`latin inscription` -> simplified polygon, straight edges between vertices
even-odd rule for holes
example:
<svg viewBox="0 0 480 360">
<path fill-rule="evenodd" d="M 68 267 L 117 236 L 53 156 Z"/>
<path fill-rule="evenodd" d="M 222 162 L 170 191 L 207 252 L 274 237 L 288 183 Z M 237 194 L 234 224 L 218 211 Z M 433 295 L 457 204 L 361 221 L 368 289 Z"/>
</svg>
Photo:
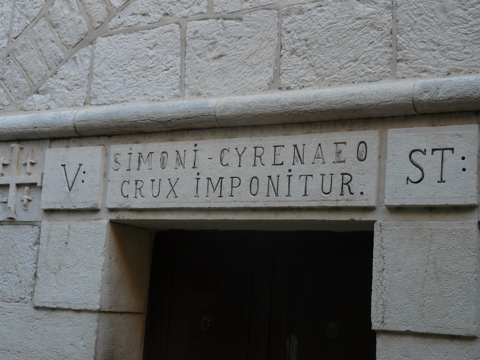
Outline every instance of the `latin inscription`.
<svg viewBox="0 0 480 360">
<path fill-rule="evenodd" d="M 108 208 L 213 207 L 263 207 L 286 206 L 375 206 L 378 159 L 378 133 L 374 131 L 351 133 L 312 134 L 295 136 L 248 139 L 232 139 L 112 146 L 110 150 L 107 201 Z"/>
<path fill-rule="evenodd" d="M 478 141 L 478 125 L 465 125 L 430 128 L 398 129 L 389 131 L 388 138 L 386 187 L 385 204 L 390 205 L 474 205 L 478 204 L 477 195 L 477 163 Z"/>
</svg>

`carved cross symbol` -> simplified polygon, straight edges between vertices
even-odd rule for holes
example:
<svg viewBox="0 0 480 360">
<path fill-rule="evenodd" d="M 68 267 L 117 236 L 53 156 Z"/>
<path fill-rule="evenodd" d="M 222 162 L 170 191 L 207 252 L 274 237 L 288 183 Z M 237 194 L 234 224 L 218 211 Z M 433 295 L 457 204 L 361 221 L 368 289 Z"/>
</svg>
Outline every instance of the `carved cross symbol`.
<svg viewBox="0 0 480 360">
<path fill-rule="evenodd" d="M 33 166 L 38 162 L 33 159 L 33 151 L 30 150 L 28 160 L 23 164 L 27 166 L 27 172 L 30 176 L 24 176 L 20 175 L 21 167 L 21 150 L 24 148 L 18 144 L 12 144 L 12 158 L 11 163 L 10 176 L 4 176 L 0 177 L 0 185 L 9 185 L 9 189 L 8 198 L 0 202 L 7 202 L 7 207 L 10 211 L 10 213 L 7 217 L 8 220 L 16 220 L 16 211 L 17 189 L 17 185 L 34 184 L 41 186 L 42 184 L 42 174 L 35 175 L 31 175 Z M 28 202 L 34 199 L 30 195 L 30 188 L 25 188 L 25 195 L 23 200 L 25 210 L 28 206 Z"/>
<path fill-rule="evenodd" d="M 24 194 L 23 199 L 22 197 L 23 206 L 25 211 L 28 210 L 28 206 L 29 204 L 33 199 L 33 197 L 31 197 L 31 192 L 30 187 L 25 187 Z"/>
</svg>

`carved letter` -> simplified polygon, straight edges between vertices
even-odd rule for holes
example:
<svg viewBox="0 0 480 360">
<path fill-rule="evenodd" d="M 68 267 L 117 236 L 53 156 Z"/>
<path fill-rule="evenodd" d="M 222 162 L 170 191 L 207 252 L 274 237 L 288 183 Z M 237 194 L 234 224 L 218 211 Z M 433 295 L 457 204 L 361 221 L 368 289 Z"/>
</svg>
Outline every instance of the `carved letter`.
<svg viewBox="0 0 480 360">
<path fill-rule="evenodd" d="M 239 159 L 239 163 L 238 167 L 241 167 L 241 161 L 242 157 L 246 150 L 246 148 L 245 146 L 243 150 L 240 154 L 237 147 L 236 149 L 235 147 L 235 149 L 238 155 Z"/>
<path fill-rule="evenodd" d="M 231 180 L 231 195 L 230 193 L 229 197 L 233 197 L 233 190 L 234 188 L 238 188 L 241 184 L 241 178 L 235 176 L 230 178 Z M 238 180 L 238 183 L 236 184 L 234 184 L 234 180 Z"/>
<path fill-rule="evenodd" d="M 316 164 L 314 163 L 318 160 L 321 160 L 323 165 L 324 164 L 325 164 L 324 156 L 323 153 L 321 143 L 319 143 L 313 160 L 312 164 Z"/>
<path fill-rule="evenodd" d="M 440 176 L 440 180 L 436 182 L 441 183 L 445 183 L 445 181 L 443 178 L 444 160 L 444 152 L 447 151 L 451 151 L 453 155 L 454 153 L 454 148 L 434 148 L 431 153 L 432 155 L 437 151 L 441 151 L 441 159 Z"/>
<path fill-rule="evenodd" d="M 307 175 L 299 175 L 299 180 L 303 177 L 305 178 L 304 195 L 303 193 L 304 198 L 306 196 L 308 196 L 308 177 L 313 178 L 313 175 L 309 175 L 311 174 Z"/>
<path fill-rule="evenodd" d="M 367 145 L 365 141 L 361 141 L 358 143 L 357 150 L 357 160 L 361 162 L 365 161 L 367 158 Z"/>
<path fill-rule="evenodd" d="M 117 171 L 121 168 L 121 164 L 118 159 L 118 158 L 121 154 L 119 153 L 115 153 L 113 157 L 114 164 L 117 164 L 118 166 L 117 168 L 115 165 L 111 168 L 115 171 Z"/>
<path fill-rule="evenodd" d="M 165 151 L 163 151 L 160 156 L 160 165 L 161 169 L 165 169 L 167 167 L 168 163 L 168 153 Z"/>
<path fill-rule="evenodd" d="M 335 161 L 332 162 L 335 163 L 345 163 L 346 161 L 346 159 L 341 157 L 343 148 L 339 148 L 339 145 L 345 145 L 345 147 L 347 143 L 345 142 L 335 142 Z"/>
<path fill-rule="evenodd" d="M 215 193 L 218 188 L 220 188 L 219 195 L 218 197 L 221 198 L 223 197 L 223 181 L 224 177 L 219 177 L 219 178 L 216 185 L 214 185 L 211 178 L 209 176 L 207 179 L 207 193 L 206 197 L 209 197 L 209 189 L 211 184 L 213 193 Z"/>
<path fill-rule="evenodd" d="M 170 177 L 168 180 L 170 185 L 170 189 L 171 188 L 169 192 L 166 197 L 167 198 L 169 198 L 169 195 L 173 192 L 175 198 L 179 198 L 178 197 L 174 189 L 174 188 L 176 185 L 179 179 L 178 177 L 173 185 L 172 184 Z"/>
<path fill-rule="evenodd" d="M 329 174 L 331 179 L 330 180 L 330 187 L 328 192 L 324 190 L 324 178 L 326 174 L 320 174 L 322 178 L 321 185 L 321 190 L 322 194 L 327 195 L 329 195 L 332 191 L 333 182 L 333 178 L 334 174 L 332 173 L 333 174 Z"/>
<path fill-rule="evenodd" d="M 284 148 L 284 145 L 274 145 L 274 153 L 273 166 L 279 166 L 284 164 L 283 160 L 281 163 L 279 163 L 277 162 L 278 158 L 280 155 L 280 151 L 277 152 L 277 148 Z"/>
<path fill-rule="evenodd" d="M 179 151 L 177 149 L 176 151 L 176 158 L 175 169 L 179 168 L 181 166 L 184 170 L 185 168 L 186 150 L 184 150 L 183 159 L 182 161 L 182 159 Z"/>
<path fill-rule="evenodd" d="M 302 153 L 301 155 L 300 152 L 298 148 L 298 145 L 294 144 L 293 147 L 293 160 L 292 165 L 296 165 L 296 162 L 299 161 L 302 165 L 304 164 L 304 160 L 305 144 L 303 144 Z"/>
<path fill-rule="evenodd" d="M 250 183 L 250 194 L 253 196 L 257 196 L 257 195 L 259 191 L 259 181 L 258 177 L 255 176 L 251 178 Z M 256 183 L 256 187 L 255 191 L 251 191 L 253 190 L 253 185 L 254 179 Z"/>
<path fill-rule="evenodd" d="M 279 181 L 280 175 L 277 175 L 276 183 L 276 187 L 275 184 L 274 184 L 271 176 L 268 176 L 267 190 L 267 194 L 266 197 L 270 197 L 270 184 L 272 188 L 274 193 L 275 193 L 275 197 L 278 197 L 279 195 Z"/>
<path fill-rule="evenodd" d="M 126 184 L 130 185 L 130 180 L 126 180 L 122 182 L 121 187 L 121 195 L 125 198 L 129 198 L 129 195 L 124 193 L 124 185 Z"/>
<path fill-rule="evenodd" d="M 65 177 L 67 185 L 68 190 L 71 191 L 81 168 L 83 164 L 79 164 L 79 165 L 76 172 L 74 177 L 72 183 L 70 184 L 67 173 L 66 168 L 66 164 L 62 164 L 61 166 L 63 167 Z"/>
<path fill-rule="evenodd" d="M 148 170 L 152 170 L 152 162 L 153 152 L 149 152 L 146 159 L 143 158 L 143 155 L 140 151 L 138 154 L 138 164 L 137 171 L 140 170 L 141 163 L 143 162 L 143 164 L 147 165 Z"/>
<path fill-rule="evenodd" d="M 154 193 L 154 189 L 155 179 L 151 179 L 152 185 L 152 197 L 154 198 L 158 198 L 159 194 L 160 196 L 161 183 L 161 179 L 158 179 L 158 190 L 156 196 Z"/>
<path fill-rule="evenodd" d="M 259 158 L 260 163 L 262 166 L 266 166 L 265 165 L 262 160 L 262 156 L 263 156 L 265 150 L 264 149 L 262 146 L 254 146 L 254 162 L 253 166 L 255 167 L 256 166 L 257 158 Z M 260 149 L 262 150 L 260 154 L 257 154 L 257 150 Z"/>
<path fill-rule="evenodd" d="M 220 155 L 220 162 L 221 166 L 226 167 L 230 166 L 229 165 L 229 163 L 224 163 L 225 153 L 226 152 L 230 153 L 230 149 L 229 148 L 225 148 L 221 150 Z"/>
<path fill-rule="evenodd" d="M 353 179 L 351 174 L 347 173 L 341 173 L 342 178 L 341 191 L 340 196 L 344 196 L 344 186 L 346 186 L 350 195 L 354 195 L 349 184 L 350 184 Z M 350 177 L 348 181 L 345 181 L 346 177 Z"/>
<path fill-rule="evenodd" d="M 413 180 L 409 177 L 406 178 L 406 182 L 407 186 L 409 183 L 417 184 L 424 180 L 424 172 L 423 167 L 418 164 L 412 157 L 415 152 L 419 152 L 423 154 L 424 155 L 426 155 L 426 149 L 422 150 L 418 149 L 415 149 L 410 152 L 409 157 L 410 160 L 413 165 L 420 170 L 421 174 L 421 176 L 417 181 Z"/>
</svg>

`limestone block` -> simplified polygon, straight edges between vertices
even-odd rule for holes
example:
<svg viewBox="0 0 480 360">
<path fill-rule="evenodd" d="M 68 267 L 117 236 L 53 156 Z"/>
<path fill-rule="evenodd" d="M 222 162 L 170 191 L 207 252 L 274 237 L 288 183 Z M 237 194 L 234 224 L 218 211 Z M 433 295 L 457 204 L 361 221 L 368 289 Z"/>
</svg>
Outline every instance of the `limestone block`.
<svg viewBox="0 0 480 360">
<path fill-rule="evenodd" d="M 79 11 L 76 1 L 72 0 L 56 0 L 49 10 L 49 15 L 51 24 L 56 31 L 61 40 L 68 50 L 73 47 L 84 38 L 88 31 L 85 21 Z"/>
<path fill-rule="evenodd" d="M 129 0 L 109 0 L 111 5 L 114 10 L 117 10 L 127 2 Z"/>
<path fill-rule="evenodd" d="M 9 34 L 9 28 L 12 8 L 13 2 L 9 1 L 1 1 L 0 4 L 0 52 L 5 48 L 8 42 Z"/>
<path fill-rule="evenodd" d="M 101 145 L 91 147 L 49 149 L 46 152 L 44 183 L 42 198 L 42 209 L 99 209 L 101 205 L 104 162 L 104 149 Z"/>
<path fill-rule="evenodd" d="M 154 101 L 179 96 L 180 72 L 180 31 L 178 25 L 172 24 L 153 29 L 134 33 L 115 35 L 98 39 L 95 45 L 95 62 L 92 86 L 91 101 L 94 105 L 141 101 Z"/>
<path fill-rule="evenodd" d="M 91 23 L 94 28 L 98 28 L 106 19 L 108 15 L 106 4 L 103 0 L 80 0 L 81 3 L 90 20 Z"/>
<path fill-rule="evenodd" d="M 99 315 L 91 312 L 79 312 L 55 310 L 37 310 L 27 306 L 19 306 L 0 304 L 0 340 L 0 358 L 11 360 L 49 360 L 56 359 L 82 360 L 94 358 L 96 334 Z"/>
<path fill-rule="evenodd" d="M 165 16 L 180 18 L 207 12 L 207 0 L 171 0 L 167 1 L 147 0 L 136 0 L 115 16 L 110 22 L 110 28 L 115 29 L 121 27 L 126 27 L 143 24 L 148 24 L 157 22 Z"/>
<path fill-rule="evenodd" d="M 437 360 L 441 359 L 456 360 L 478 360 L 480 357 L 480 339 L 469 339 L 454 337 L 445 337 L 423 336 L 377 333 L 377 355 L 376 360 Z"/>
<path fill-rule="evenodd" d="M 13 52 L 12 52 L 18 62 L 22 67 L 34 85 L 38 85 L 42 81 L 46 75 L 48 70 L 46 66 L 42 61 L 39 53 L 35 49 L 29 38 L 25 36 L 21 40 L 17 42 Z"/>
<path fill-rule="evenodd" d="M 478 182 L 478 162 L 477 158 L 478 144 L 478 125 L 460 125 L 454 126 L 401 129 L 393 129 L 388 131 L 387 165 L 386 176 L 385 204 L 393 206 L 450 205 L 474 205 L 478 204 L 477 186 Z"/>
<path fill-rule="evenodd" d="M 187 26 L 186 71 L 186 91 L 189 96 L 209 96 L 222 94 L 251 92 L 268 90 L 273 78 L 276 51 L 278 38 L 277 11 L 263 10 L 246 14 L 242 19 L 214 19 L 203 21 L 190 22 Z"/>
<path fill-rule="evenodd" d="M 11 36 L 15 38 L 22 33 L 25 28 L 33 21 L 40 11 L 45 4 L 45 0 L 16 0 L 12 23 Z"/>
<path fill-rule="evenodd" d="M 101 301 L 100 308 L 102 311 L 129 312 L 142 313 L 146 311 L 149 284 L 151 252 L 152 243 L 148 232 L 141 229 L 118 224 L 111 224 L 108 229 L 106 244 L 106 256 L 104 265 L 101 292 Z"/>
<path fill-rule="evenodd" d="M 478 226 L 476 222 L 380 222 L 375 226 L 372 303 L 372 325 L 375 330 L 403 331 L 470 336 L 478 336 L 478 310 L 479 289 L 477 276 L 478 270 L 479 241 Z"/>
<path fill-rule="evenodd" d="M 38 21 L 38 22 L 32 29 L 33 36 L 37 46 L 47 65 L 50 70 L 54 69 L 61 62 L 63 58 L 63 54 L 60 49 L 56 42 L 46 20 L 43 18 Z"/>
<path fill-rule="evenodd" d="M 1 86 L 0 88 L 0 110 L 1 110 L 5 107 L 9 105 L 11 102 L 8 96 L 5 92 L 3 88 Z"/>
<path fill-rule="evenodd" d="M 17 64 L 16 65 L 10 56 L 4 59 L 0 59 L 0 78 L 4 83 L 6 87 L 10 92 L 16 101 L 20 101 L 26 99 L 30 94 L 30 87 L 28 83 Z"/>
<path fill-rule="evenodd" d="M 102 270 L 105 257 L 105 241 L 107 230 L 106 222 L 50 223 L 43 222 L 42 227 L 38 268 L 34 299 L 35 306 L 59 308 L 98 310 L 100 306 L 100 292 L 102 277 Z"/>
<path fill-rule="evenodd" d="M 54 76 L 50 77 L 38 90 L 38 94 L 34 94 L 23 103 L 23 109 L 28 111 L 37 110 L 46 110 L 84 105 L 86 101 L 88 83 L 88 79 L 92 54 L 92 46 L 87 46 L 77 52 L 74 56 L 61 66 Z"/>
<path fill-rule="evenodd" d="M 144 330 L 145 326 L 145 315 L 141 314 L 128 314 L 106 313 L 101 313 L 99 317 L 98 334 L 96 353 L 96 359 L 112 359 L 119 360 L 142 359 L 143 355 Z"/>
<path fill-rule="evenodd" d="M 328 0 L 317 3 L 287 7 L 283 12 L 281 63 L 281 86 L 286 89 L 339 84 L 377 81 L 388 77 L 390 72 L 391 52 L 391 1 L 387 0 L 373 1 L 344 1 Z"/>
<path fill-rule="evenodd" d="M 16 302 L 27 303 L 31 301 L 33 293 L 34 282 L 37 260 L 39 237 L 39 228 L 35 226 L 17 225 L 4 225 L 0 227 L 0 302 Z"/>
<path fill-rule="evenodd" d="M 150 262 L 150 244 L 148 233 L 137 229 L 133 230 L 119 225 L 109 225 L 104 221 L 96 222 L 52 223 L 43 223 L 42 229 L 37 279 L 34 297 L 35 306 L 45 307 L 109 311 L 144 312 L 146 307 Z"/>
<path fill-rule="evenodd" d="M 275 4 L 279 3 L 282 0 L 252 0 L 248 1 L 242 0 L 213 0 L 214 12 L 232 12 L 240 10 L 268 5 Z"/>
<path fill-rule="evenodd" d="M 396 13 L 397 23 L 397 75 L 402 78 L 415 77 L 426 77 L 476 73 L 480 73 L 480 65 L 478 61 L 480 54 L 480 4 L 477 0 L 455 1 L 444 1 L 432 0 L 420 1 L 398 0 Z"/>
</svg>

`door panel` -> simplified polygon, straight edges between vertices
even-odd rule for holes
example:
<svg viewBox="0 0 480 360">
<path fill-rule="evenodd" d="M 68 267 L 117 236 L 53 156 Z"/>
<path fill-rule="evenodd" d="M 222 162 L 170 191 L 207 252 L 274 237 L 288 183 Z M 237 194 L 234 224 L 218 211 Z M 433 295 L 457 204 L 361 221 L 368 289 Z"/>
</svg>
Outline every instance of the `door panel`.
<svg viewBox="0 0 480 360">
<path fill-rule="evenodd" d="M 370 302 L 372 251 L 372 233 L 281 232 L 209 231 L 171 231 L 159 233 L 155 242 L 145 348 L 145 359 L 179 360 L 268 360 L 348 359 L 352 358 L 375 359 L 375 334 L 370 329 Z"/>
</svg>

